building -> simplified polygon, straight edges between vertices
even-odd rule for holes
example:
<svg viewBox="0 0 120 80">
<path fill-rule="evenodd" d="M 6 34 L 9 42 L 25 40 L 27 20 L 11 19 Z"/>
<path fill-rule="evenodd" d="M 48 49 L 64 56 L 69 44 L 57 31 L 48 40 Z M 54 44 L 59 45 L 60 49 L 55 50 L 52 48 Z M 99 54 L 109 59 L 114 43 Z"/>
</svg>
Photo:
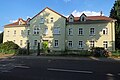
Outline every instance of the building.
<svg viewBox="0 0 120 80">
<path fill-rule="evenodd" d="M 55 51 L 75 50 L 87 50 L 91 48 L 92 47 L 103 47 L 108 50 L 113 51 L 115 50 L 115 20 L 111 18 L 105 16 L 99 15 L 101 16 L 87 16 L 83 13 L 80 17 L 74 17 L 72 14 L 67 18 L 53 10 L 47 7 L 44 9 L 32 18 L 30 20 L 30 18 L 25 21 L 24 20 L 20 18 L 17 22 L 11 24 L 5 25 L 4 30 L 4 37 L 3 42 L 10 41 L 12 41 L 19 45 L 21 47 L 25 49 L 28 41 L 30 44 L 30 48 L 33 49 L 37 49 L 38 43 L 39 41 L 40 45 L 40 48 L 42 48 L 42 43 L 47 41 L 49 49 Z"/>
</svg>

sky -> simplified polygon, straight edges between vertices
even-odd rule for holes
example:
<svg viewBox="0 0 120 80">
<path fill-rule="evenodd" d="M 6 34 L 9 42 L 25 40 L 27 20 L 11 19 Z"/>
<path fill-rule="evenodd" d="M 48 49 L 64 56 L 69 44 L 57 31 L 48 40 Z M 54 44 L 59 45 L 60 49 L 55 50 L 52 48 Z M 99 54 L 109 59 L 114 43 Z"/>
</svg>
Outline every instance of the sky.
<svg viewBox="0 0 120 80">
<path fill-rule="evenodd" d="M 113 5 L 115 1 L 116 0 L 1 0 L 0 3 L 0 32 L 3 31 L 4 27 L 4 25 L 9 24 L 13 22 L 17 21 L 18 18 L 23 18 L 25 21 L 28 17 L 32 18 L 34 16 L 46 7 L 48 7 L 63 15 L 67 17 L 71 14 L 73 14 L 75 16 L 79 16 L 83 13 L 84 13 L 88 16 L 93 16 L 100 15 L 100 11 L 102 11 L 104 16 L 109 16 L 110 11 L 113 6 Z"/>
</svg>

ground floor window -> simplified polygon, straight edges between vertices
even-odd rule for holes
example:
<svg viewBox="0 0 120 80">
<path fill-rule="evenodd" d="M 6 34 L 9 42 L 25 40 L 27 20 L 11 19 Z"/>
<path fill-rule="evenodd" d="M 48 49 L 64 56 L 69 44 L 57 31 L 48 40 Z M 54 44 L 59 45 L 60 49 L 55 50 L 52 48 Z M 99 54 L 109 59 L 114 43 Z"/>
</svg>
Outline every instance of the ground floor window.
<svg viewBox="0 0 120 80">
<path fill-rule="evenodd" d="M 95 42 L 94 41 L 90 41 L 90 47 L 95 47 Z"/>
<path fill-rule="evenodd" d="M 83 48 L 83 41 L 79 41 L 79 48 Z"/>
<path fill-rule="evenodd" d="M 68 41 L 68 47 L 73 47 L 73 42 L 72 41 Z"/>
<path fill-rule="evenodd" d="M 58 40 L 55 40 L 54 46 L 57 47 L 59 46 Z"/>
<path fill-rule="evenodd" d="M 34 46 L 37 46 L 37 40 L 34 40 Z"/>
<path fill-rule="evenodd" d="M 108 47 L 108 42 L 107 41 L 103 41 L 103 45 L 106 50 Z"/>
</svg>

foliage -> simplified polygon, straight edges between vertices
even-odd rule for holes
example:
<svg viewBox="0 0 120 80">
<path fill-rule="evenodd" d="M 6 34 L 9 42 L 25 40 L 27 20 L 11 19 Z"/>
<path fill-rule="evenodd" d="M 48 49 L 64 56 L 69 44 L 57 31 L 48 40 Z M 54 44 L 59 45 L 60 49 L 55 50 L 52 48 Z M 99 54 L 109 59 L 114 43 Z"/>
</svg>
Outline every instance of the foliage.
<svg viewBox="0 0 120 80">
<path fill-rule="evenodd" d="M 15 53 L 16 51 L 19 47 L 18 45 L 11 41 L 10 41 L 0 44 L 0 53 Z"/>
<path fill-rule="evenodd" d="M 106 50 L 102 47 L 95 47 L 91 49 L 91 51 L 93 54 L 93 56 L 98 57 L 110 57 L 112 54 L 110 51 Z"/>
<path fill-rule="evenodd" d="M 119 49 L 120 49 L 120 45 L 119 47 L 120 43 L 120 0 L 116 0 L 118 1 L 115 1 L 114 5 L 111 10 L 110 13 L 110 17 L 116 19 L 117 20 L 115 24 L 115 38 L 116 42 L 115 40 L 116 48 Z"/>
<path fill-rule="evenodd" d="M 45 41 L 42 43 L 42 47 L 44 51 L 47 51 L 48 49 L 48 43 L 49 42 Z"/>
<path fill-rule="evenodd" d="M 0 33 L 0 45 L 3 41 L 3 33 L 4 32 Z"/>
</svg>

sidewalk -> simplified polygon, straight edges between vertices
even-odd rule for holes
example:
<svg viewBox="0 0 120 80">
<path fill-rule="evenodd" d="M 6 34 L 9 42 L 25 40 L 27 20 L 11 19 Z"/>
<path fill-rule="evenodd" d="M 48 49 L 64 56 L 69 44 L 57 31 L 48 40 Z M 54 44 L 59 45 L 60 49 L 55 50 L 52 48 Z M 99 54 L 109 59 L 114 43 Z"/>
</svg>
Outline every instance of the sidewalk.
<svg viewBox="0 0 120 80">
<path fill-rule="evenodd" d="M 28 56 L 14 56 L 11 58 L 20 58 L 33 59 L 39 59 L 37 58 L 46 59 L 56 59 L 69 60 L 87 60 L 100 61 L 109 61 L 107 62 L 112 61 L 116 61 L 120 62 L 120 58 L 103 58 L 89 57 L 71 57 L 57 56 L 35 56 L 37 55 L 31 56 L 32 55 Z"/>
</svg>

